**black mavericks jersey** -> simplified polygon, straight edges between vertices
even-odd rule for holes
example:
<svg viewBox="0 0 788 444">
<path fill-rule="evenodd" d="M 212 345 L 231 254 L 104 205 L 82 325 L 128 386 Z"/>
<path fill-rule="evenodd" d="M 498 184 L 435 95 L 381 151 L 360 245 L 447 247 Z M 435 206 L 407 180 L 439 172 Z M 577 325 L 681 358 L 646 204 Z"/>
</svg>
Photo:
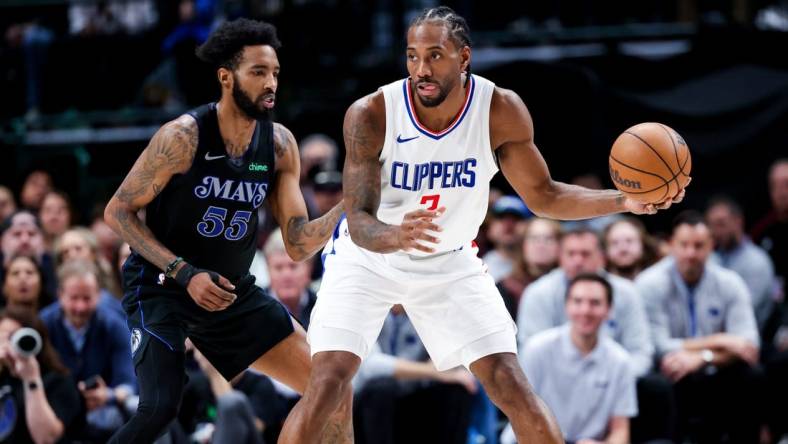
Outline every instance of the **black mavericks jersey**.
<svg viewBox="0 0 788 444">
<path fill-rule="evenodd" d="M 232 160 L 227 154 L 219 129 L 216 103 L 209 103 L 188 112 L 197 121 L 199 139 L 192 166 L 186 173 L 173 176 L 161 193 L 146 208 L 146 223 L 156 238 L 174 253 L 196 267 L 215 271 L 234 282 L 247 275 L 256 250 L 258 219 L 257 210 L 271 191 L 275 168 L 272 121 L 258 120 L 249 148 L 242 158 Z"/>
</svg>

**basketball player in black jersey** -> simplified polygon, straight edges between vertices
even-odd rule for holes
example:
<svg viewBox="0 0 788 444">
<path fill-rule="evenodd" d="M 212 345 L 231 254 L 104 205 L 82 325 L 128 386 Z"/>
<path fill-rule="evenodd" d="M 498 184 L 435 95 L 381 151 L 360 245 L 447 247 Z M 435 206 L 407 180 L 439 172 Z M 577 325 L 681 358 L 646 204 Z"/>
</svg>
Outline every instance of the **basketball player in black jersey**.
<svg viewBox="0 0 788 444">
<path fill-rule="evenodd" d="M 318 219 L 310 221 L 299 185 L 299 154 L 293 135 L 283 126 L 270 120 L 269 113 L 274 104 L 279 68 L 276 49 L 280 46 L 273 25 L 242 19 L 222 24 L 198 50 L 198 57 L 216 66 L 222 93 L 220 101 L 200 107 L 164 125 L 151 140 L 105 209 L 105 220 L 134 250 L 124 266 L 124 305 L 131 334 L 131 347 L 140 389 L 139 411 L 109 441 L 117 443 L 151 443 L 161 434 L 178 412 L 184 382 L 184 342 L 187 336 L 228 381 L 250 366 L 304 393 L 311 366 L 305 333 L 283 306 L 257 286 L 248 271 L 255 251 L 258 207 L 267 199 L 273 214 L 283 229 L 286 250 L 295 261 L 308 258 L 325 244 L 342 212 L 341 204 Z M 335 411 L 323 436 L 326 442 L 353 442 L 350 415 L 351 393 L 346 393 L 346 403 Z M 145 223 L 137 216 L 140 209 L 146 208 Z"/>
</svg>

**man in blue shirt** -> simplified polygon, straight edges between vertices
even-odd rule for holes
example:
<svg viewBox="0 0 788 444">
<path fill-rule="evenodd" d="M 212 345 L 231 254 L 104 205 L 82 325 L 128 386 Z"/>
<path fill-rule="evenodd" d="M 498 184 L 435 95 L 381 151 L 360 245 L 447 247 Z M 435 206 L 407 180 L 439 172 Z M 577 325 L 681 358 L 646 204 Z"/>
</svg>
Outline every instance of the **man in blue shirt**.
<svg viewBox="0 0 788 444">
<path fill-rule="evenodd" d="M 88 411 L 86 437 L 103 440 L 124 423 L 124 412 L 122 406 L 126 399 L 135 392 L 136 381 L 129 348 L 129 337 L 128 330 L 121 319 L 107 308 L 99 305 L 100 293 L 95 265 L 84 261 L 73 261 L 65 264 L 58 270 L 59 286 L 58 301 L 42 310 L 41 317 L 50 333 L 53 345 L 75 380 L 79 381 L 79 387 Z M 135 345 L 132 337 L 131 348 Z"/>
</svg>

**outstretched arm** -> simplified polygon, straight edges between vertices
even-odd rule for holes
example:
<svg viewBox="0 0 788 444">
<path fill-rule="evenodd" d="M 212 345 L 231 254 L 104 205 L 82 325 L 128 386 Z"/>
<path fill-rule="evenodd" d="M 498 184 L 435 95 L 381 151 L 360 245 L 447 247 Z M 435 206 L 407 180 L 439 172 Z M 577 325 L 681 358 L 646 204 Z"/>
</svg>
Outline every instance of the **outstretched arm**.
<svg viewBox="0 0 788 444">
<path fill-rule="evenodd" d="M 298 261 L 305 260 L 313 255 L 324 246 L 334 229 L 343 211 L 343 206 L 341 202 L 324 215 L 314 220 L 309 221 L 305 202 L 299 186 L 300 163 L 297 144 L 293 135 L 287 128 L 280 124 L 274 123 L 274 135 L 275 153 L 277 157 L 277 167 L 274 191 L 270 204 L 275 218 L 283 228 L 283 236 L 287 252 L 292 259 Z"/>
<path fill-rule="evenodd" d="M 671 201 L 659 206 L 644 205 L 626 198 L 619 190 L 594 190 L 553 180 L 546 164 L 534 142 L 533 122 L 527 108 L 519 96 L 512 91 L 496 88 L 491 105 L 491 136 L 493 147 L 497 148 L 497 152 L 501 170 L 509 182 L 534 213 L 544 217 L 567 220 L 582 219 L 628 211 L 638 214 L 653 214 L 656 210 L 670 207 Z M 683 196 L 683 192 L 673 200 L 677 203 Z"/>
<path fill-rule="evenodd" d="M 381 187 L 379 155 L 383 147 L 385 134 L 385 108 L 382 93 L 378 92 L 360 99 L 349 108 L 345 117 L 343 129 L 345 145 L 347 154 L 343 174 L 344 195 L 349 231 L 353 242 L 359 246 L 368 250 L 383 253 L 414 249 L 430 253 L 436 250 L 417 241 L 437 243 L 438 239 L 425 231 L 439 232 L 440 228 L 431 220 L 440 215 L 442 211 L 416 210 L 406 213 L 402 225 L 392 225 L 381 222 L 376 216 L 380 201 Z"/>
</svg>

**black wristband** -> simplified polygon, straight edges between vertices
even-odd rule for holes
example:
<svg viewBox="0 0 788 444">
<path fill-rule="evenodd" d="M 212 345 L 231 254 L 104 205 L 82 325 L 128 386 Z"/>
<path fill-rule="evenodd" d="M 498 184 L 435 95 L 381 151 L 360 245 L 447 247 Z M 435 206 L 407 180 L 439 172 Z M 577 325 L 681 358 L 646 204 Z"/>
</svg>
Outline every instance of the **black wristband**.
<svg viewBox="0 0 788 444">
<path fill-rule="evenodd" d="M 169 263 L 164 271 L 165 276 L 169 277 L 173 277 L 173 273 L 180 262 L 184 262 L 182 257 L 176 257 L 174 260 Z"/>
<path fill-rule="evenodd" d="M 174 280 L 185 289 L 187 288 L 190 281 L 193 276 L 198 273 L 198 269 L 187 263 L 186 262 L 178 271 L 174 276 Z"/>
</svg>

